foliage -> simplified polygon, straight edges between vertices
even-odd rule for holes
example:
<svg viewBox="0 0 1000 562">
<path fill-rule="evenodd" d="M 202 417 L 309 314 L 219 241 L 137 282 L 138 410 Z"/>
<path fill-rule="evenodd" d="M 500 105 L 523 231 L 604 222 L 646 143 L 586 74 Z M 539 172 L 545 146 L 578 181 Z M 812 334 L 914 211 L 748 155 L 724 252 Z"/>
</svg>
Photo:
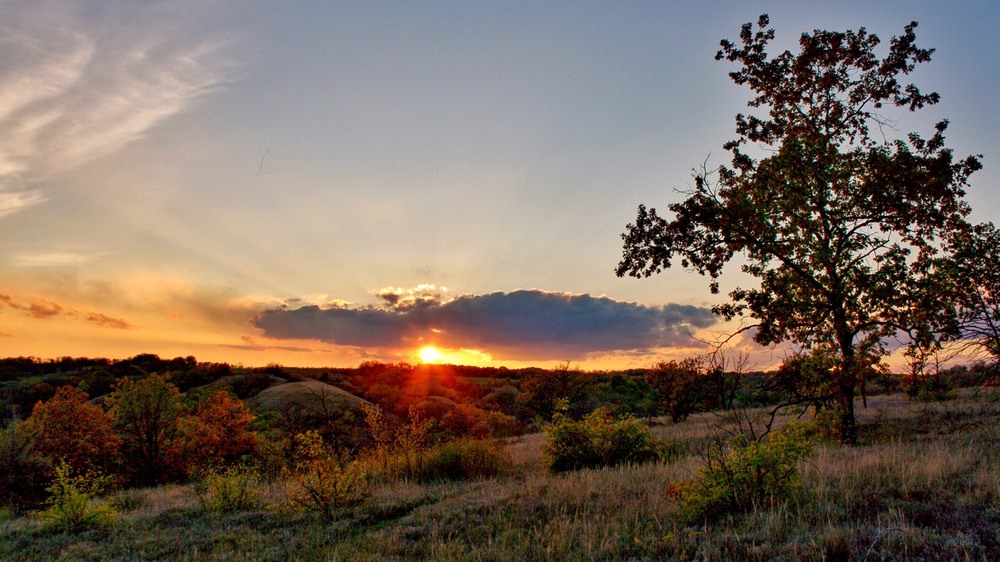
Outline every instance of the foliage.
<svg viewBox="0 0 1000 562">
<path fill-rule="evenodd" d="M 440 479 L 459 480 L 494 477 L 510 471 L 512 464 L 511 456 L 504 441 L 496 439 L 479 439 L 462 438 L 449 441 L 432 448 L 428 451 L 419 471 L 418 478 L 423 481 Z"/>
<path fill-rule="evenodd" d="M 574 420 L 565 413 L 566 407 L 564 403 L 558 405 L 551 424 L 544 429 L 548 439 L 543 446 L 544 464 L 551 472 L 557 472 L 625 464 L 637 464 L 657 459 L 660 455 L 661 445 L 645 425 L 630 415 L 619 418 L 612 417 L 606 409 L 598 408 L 579 421 Z"/>
<path fill-rule="evenodd" d="M 258 489 L 261 484 L 261 480 L 256 470 L 246 465 L 234 465 L 226 467 L 208 469 L 202 472 L 194 487 L 195 492 L 201 505 L 208 511 L 223 513 L 230 513 L 255 509 L 261 504 Z"/>
<path fill-rule="evenodd" d="M 16 420 L 10 425 L 0 431 L 0 505 L 9 505 L 17 509 L 35 506 L 43 499 L 47 479 L 44 475 L 52 473 L 52 466 L 33 452 L 33 435 L 23 430 L 23 423 Z"/>
<path fill-rule="evenodd" d="M 368 479 L 357 463 L 352 463 L 326 446 L 317 431 L 308 431 L 294 437 L 296 444 L 296 458 L 294 464 L 285 473 L 289 485 L 288 498 L 291 506 L 307 511 L 318 513 L 323 520 L 332 521 L 340 508 L 353 506 L 362 503 L 371 493 Z"/>
<path fill-rule="evenodd" d="M 151 375 L 140 380 L 124 379 L 117 384 L 114 391 L 106 400 L 115 430 L 123 441 L 122 446 L 127 466 L 131 469 L 131 478 L 143 484 L 153 484 L 162 481 L 166 475 L 168 466 L 168 453 L 177 438 L 179 420 L 184 410 L 177 388 L 160 375 Z"/>
<path fill-rule="evenodd" d="M 942 262 L 943 277 L 955 292 L 958 328 L 961 336 L 975 347 L 977 351 L 989 357 L 995 365 L 1000 359 L 1000 269 L 997 265 L 1000 261 L 1000 231 L 991 223 L 983 223 L 956 234 L 949 242 L 956 259 Z"/>
<path fill-rule="evenodd" d="M 690 520 L 713 519 L 735 512 L 745 512 L 763 505 L 770 501 L 782 502 L 803 491 L 801 475 L 795 464 L 811 454 L 812 448 L 807 435 L 806 424 L 790 424 L 786 429 L 768 433 L 759 440 L 752 439 L 741 433 L 725 441 L 720 439 L 712 440 L 703 456 L 703 464 L 695 480 L 673 484 L 667 491 L 668 496 L 679 500 L 684 515 Z"/>
<path fill-rule="evenodd" d="M 381 476 L 389 478 L 403 477 L 409 478 L 418 476 L 430 438 L 430 432 L 434 421 L 421 418 L 413 408 L 410 409 L 409 420 L 403 424 L 393 424 L 385 416 L 380 407 L 365 404 L 362 409 L 371 442 L 371 446 L 368 452 L 370 460 L 381 466 Z"/>
<path fill-rule="evenodd" d="M 257 452 L 258 448 L 257 434 L 250 427 L 256 418 L 243 402 L 230 396 L 228 392 L 220 390 L 210 395 L 199 404 L 193 414 L 181 417 L 178 421 L 177 441 L 169 451 L 169 462 L 179 474 L 188 475 L 211 466 L 236 463 Z"/>
<path fill-rule="evenodd" d="M 813 406 L 819 411 L 834 403 L 837 391 L 834 381 L 834 372 L 838 367 L 835 351 L 829 349 L 819 348 L 810 353 L 795 353 L 785 359 L 769 379 L 770 387 L 774 393 L 782 397 L 781 402 L 785 404 L 796 404 L 808 407 Z"/>
<path fill-rule="evenodd" d="M 605 470 L 552 474 L 541 472 L 541 435 L 529 435 L 509 446 L 519 470 L 508 477 L 462 482 L 397 483 L 375 493 L 363 505 L 338 511 L 334 521 L 260 509 L 218 519 L 201 509 L 195 496 L 173 485 L 145 490 L 147 506 L 101 532 L 39 533 L 33 521 L 22 517 L 0 524 L 0 559 L 41 561 L 84 558 L 94 560 L 236 559 L 437 560 L 864 560 L 946 560 L 995 561 L 1000 550 L 1000 508 L 996 501 L 1000 476 L 1000 429 L 995 415 L 947 436 L 913 425 L 914 414 L 925 407 L 898 395 L 877 397 L 863 415 L 869 419 L 882 410 L 884 423 L 900 431 L 862 447 L 822 446 L 798 466 L 808 493 L 796 501 L 765 503 L 744 514 L 691 522 L 681 519 L 677 503 L 664 499 L 665 483 L 691 478 L 698 469 L 696 452 L 711 428 L 703 424 L 663 425 L 653 429 L 686 451 L 676 462 L 638 465 Z M 979 402 L 963 392 L 954 408 L 962 412 Z"/>
<path fill-rule="evenodd" d="M 703 363 L 700 359 L 690 358 L 680 361 L 660 362 L 647 372 L 644 377 L 647 383 L 659 393 L 661 411 L 669 415 L 674 423 L 682 422 L 702 405 L 704 381 L 702 373 L 703 369 Z"/>
<path fill-rule="evenodd" d="M 538 369 L 527 373 L 521 378 L 520 385 L 523 394 L 518 398 L 537 414 L 543 416 L 547 421 L 555 413 L 557 404 L 562 400 L 566 400 L 569 405 L 573 405 L 582 395 L 585 388 L 593 381 L 592 377 L 578 370 L 571 369 L 568 363 L 551 370 L 544 370 Z"/>
<path fill-rule="evenodd" d="M 117 514 L 111 506 L 102 504 L 91 506 L 91 498 L 102 491 L 108 485 L 109 479 L 95 472 L 73 475 L 66 461 L 60 461 L 55 470 L 55 478 L 47 490 L 50 496 L 46 503 L 48 507 L 37 514 L 39 518 L 43 519 L 48 527 L 63 530 L 80 530 L 113 522 Z"/>
<path fill-rule="evenodd" d="M 105 471 L 113 469 L 119 457 L 119 447 L 122 441 L 113 432 L 110 417 L 98 406 L 90 403 L 86 393 L 81 389 L 69 386 L 61 386 L 51 400 L 37 404 L 31 415 L 20 428 L 30 435 L 33 452 L 53 467 L 62 460 L 79 470 L 93 468 Z"/>
<path fill-rule="evenodd" d="M 466 402 L 457 405 L 441 418 L 439 425 L 439 429 L 454 437 L 472 437 L 478 439 L 482 439 L 490 437 L 507 437 L 513 435 L 516 425 L 516 420 L 512 417 L 495 410 L 484 410 Z"/>
<path fill-rule="evenodd" d="M 915 334 L 944 327 L 951 312 L 947 300 L 929 291 L 933 259 L 941 254 L 942 241 L 965 227 L 969 208 L 963 197 L 969 175 L 982 167 L 976 156 L 957 161 L 943 143 L 947 122 L 940 122 L 930 140 L 911 133 L 905 142 L 872 135 L 869 127 L 887 123 L 879 112 L 887 103 L 913 111 L 938 102 L 939 96 L 899 81 L 933 53 L 915 46 L 915 22 L 890 41 L 888 53 L 881 61 L 874 53 L 880 39 L 864 30 L 843 32 L 817 31 L 801 34 L 799 54 L 786 51 L 772 57 L 766 51 L 775 34 L 766 15 L 760 17 L 756 32 L 750 23 L 743 25 L 738 44 L 723 39 L 716 59 L 735 63 L 740 67 L 729 74 L 735 83 L 752 89 L 751 115 L 736 115 L 737 138 L 724 146 L 732 154 L 731 165 L 698 174 L 686 200 L 668 206 L 674 218 L 662 219 L 654 209 L 639 208 L 636 222 L 627 227 L 618 275 L 649 276 L 677 263 L 711 278 L 710 291 L 718 293 L 724 267 L 739 254 L 743 271 L 759 281 L 757 288 L 734 288 L 729 301 L 712 309 L 727 319 L 756 319 L 754 340 L 765 345 L 789 340 L 804 347 L 827 346 L 836 351 L 837 366 L 833 371 L 843 441 L 855 441 L 856 431 L 853 401 L 859 374 L 869 366 L 866 362 L 883 354 L 882 339 L 903 329 Z M 747 145 L 761 147 L 759 159 L 745 149 Z"/>
</svg>

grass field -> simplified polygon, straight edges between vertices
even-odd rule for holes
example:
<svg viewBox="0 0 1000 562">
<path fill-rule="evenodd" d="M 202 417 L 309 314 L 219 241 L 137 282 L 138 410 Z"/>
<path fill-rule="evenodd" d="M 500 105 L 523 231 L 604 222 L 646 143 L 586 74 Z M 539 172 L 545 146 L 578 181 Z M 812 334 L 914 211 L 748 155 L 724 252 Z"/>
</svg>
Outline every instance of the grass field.
<svg viewBox="0 0 1000 562">
<path fill-rule="evenodd" d="M 488 480 L 421 484 L 403 481 L 382 485 L 365 504 L 343 510 L 334 521 L 325 524 L 313 515 L 266 508 L 223 516 L 204 511 L 189 485 L 117 493 L 104 500 L 119 506 L 119 519 L 110 526 L 75 533 L 47 531 L 37 519 L 26 517 L 0 523 L 0 559 L 11 560 L 775 560 L 1000 560 L 1000 429 L 995 398 L 969 396 L 943 403 L 916 403 L 898 395 L 868 398 L 868 408 L 859 407 L 863 442 L 853 447 L 820 443 L 800 466 L 806 493 L 792 500 L 777 497 L 743 514 L 733 514 L 717 520 L 684 523 L 677 504 L 664 492 L 670 483 L 692 478 L 700 468 L 699 449 L 724 422 L 717 414 L 700 414 L 681 424 L 656 425 L 653 430 L 680 451 L 673 462 L 549 474 L 542 469 L 540 447 L 544 434 L 528 435 L 509 444 L 514 467 L 510 474 Z M 277 502 L 279 491 L 273 486 L 262 491 L 266 503 Z"/>
</svg>

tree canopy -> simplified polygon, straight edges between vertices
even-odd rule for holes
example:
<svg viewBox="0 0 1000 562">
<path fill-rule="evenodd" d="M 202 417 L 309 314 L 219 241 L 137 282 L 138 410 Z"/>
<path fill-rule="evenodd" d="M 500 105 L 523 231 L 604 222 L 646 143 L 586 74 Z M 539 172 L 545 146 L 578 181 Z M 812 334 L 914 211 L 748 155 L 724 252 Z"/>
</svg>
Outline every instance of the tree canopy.
<svg viewBox="0 0 1000 562">
<path fill-rule="evenodd" d="M 743 271 L 760 282 L 756 287 L 738 287 L 729 292 L 729 301 L 713 307 L 725 319 L 752 318 L 755 340 L 762 345 L 788 341 L 807 349 L 824 348 L 836 358 L 833 370 L 843 441 L 856 439 L 853 400 L 858 377 L 872 358 L 883 355 L 885 338 L 904 332 L 934 332 L 936 319 L 949 315 L 947 299 L 929 298 L 926 287 L 946 249 L 943 241 L 969 228 L 966 218 L 970 210 L 964 198 L 969 176 L 981 167 L 979 156 L 957 159 L 945 145 L 946 120 L 938 123 L 929 139 L 912 132 L 903 138 L 890 138 L 890 119 L 881 113 L 888 105 L 913 111 L 938 103 L 939 97 L 903 80 L 918 64 L 929 61 L 933 51 L 916 47 L 915 21 L 890 41 L 884 58 L 875 54 L 881 40 L 865 30 L 838 32 L 819 30 L 801 34 L 797 55 L 787 50 L 771 57 L 766 50 L 776 35 L 764 14 L 756 24 L 744 24 L 737 42 L 723 40 L 715 59 L 737 64 L 731 80 L 751 89 L 750 113 L 736 115 L 736 138 L 723 145 L 731 156 L 731 165 L 699 171 L 683 202 L 670 204 L 667 218 L 642 205 L 623 235 L 624 253 L 616 274 L 647 277 L 677 263 L 710 278 L 710 291 L 718 294 L 724 267 L 737 257 Z"/>
</svg>

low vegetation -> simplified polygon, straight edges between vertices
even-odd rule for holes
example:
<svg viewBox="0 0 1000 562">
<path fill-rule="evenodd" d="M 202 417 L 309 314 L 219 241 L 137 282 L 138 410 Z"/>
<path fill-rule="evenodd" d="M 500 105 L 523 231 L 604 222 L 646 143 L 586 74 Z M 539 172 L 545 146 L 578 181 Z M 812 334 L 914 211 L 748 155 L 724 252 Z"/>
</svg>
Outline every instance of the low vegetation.
<svg viewBox="0 0 1000 562">
<path fill-rule="evenodd" d="M 946 402 L 917 402 L 900 393 L 869 397 L 867 409 L 859 404 L 861 443 L 851 447 L 827 440 L 793 409 L 770 418 L 770 409 L 752 408 L 734 414 L 698 412 L 681 423 L 646 424 L 600 412 L 576 420 L 558 410 L 548 430 L 505 441 L 462 438 L 428 446 L 410 477 L 377 477 L 382 459 L 332 449 L 317 432 L 295 436 L 289 472 L 269 479 L 241 464 L 204 472 L 196 482 L 118 491 L 102 497 L 71 474 L 60 473 L 82 514 L 53 519 L 30 513 L 0 521 L 0 558 L 24 560 L 72 559 L 115 560 L 155 559 L 492 560 L 717 560 L 994 560 L 1000 552 L 1000 402 L 995 390 L 964 390 Z M 643 431 L 670 451 L 646 462 L 594 463 L 593 467 L 551 472 L 551 454 L 560 432 L 572 428 L 590 436 L 612 434 L 619 423 L 628 428 L 625 449 L 646 450 Z M 407 421 L 385 431 L 407 432 Z"/>
</svg>

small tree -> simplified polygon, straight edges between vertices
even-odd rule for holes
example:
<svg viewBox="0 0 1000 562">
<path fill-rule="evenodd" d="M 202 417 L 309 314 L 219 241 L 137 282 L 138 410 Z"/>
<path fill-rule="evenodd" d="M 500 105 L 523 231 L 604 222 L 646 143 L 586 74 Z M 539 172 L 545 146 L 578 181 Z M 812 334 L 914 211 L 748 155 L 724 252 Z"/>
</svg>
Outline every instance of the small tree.
<svg viewBox="0 0 1000 562">
<path fill-rule="evenodd" d="M 343 456 L 326 446 L 318 432 L 311 430 L 294 437 L 296 448 L 296 458 L 294 464 L 285 471 L 289 486 L 289 500 L 293 507 L 318 513 L 323 520 L 332 521 L 339 509 L 356 505 L 364 501 L 370 494 L 370 487 L 367 477 L 357 463 L 351 463 Z"/>
<path fill-rule="evenodd" d="M 766 51 L 775 34 L 764 14 L 755 31 L 751 23 L 743 25 L 738 43 L 723 40 L 716 59 L 737 63 L 732 80 L 753 90 L 750 115 L 736 115 L 736 139 L 724 144 L 732 156 L 731 165 L 699 172 L 685 202 L 668 205 L 673 217 L 669 220 L 640 205 L 636 222 L 627 227 L 618 275 L 649 276 L 677 263 L 711 278 L 710 291 L 718 294 L 724 266 L 740 254 L 743 271 L 759 281 L 759 287 L 732 289 L 729 302 L 712 308 L 725 319 L 747 318 L 756 320 L 754 338 L 760 345 L 789 341 L 802 347 L 827 346 L 836 351 L 837 368 L 833 370 L 842 441 L 856 440 L 854 397 L 860 374 L 870 366 L 866 362 L 884 354 L 883 339 L 903 331 L 916 331 L 950 312 L 944 300 L 919 298 L 933 259 L 940 254 L 942 241 L 965 226 L 969 208 L 963 197 L 968 177 L 982 166 L 977 156 L 956 161 L 943 142 L 947 121 L 940 122 L 930 140 L 911 132 L 906 141 L 870 133 L 873 124 L 884 134 L 887 121 L 879 112 L 888 104 L 913 111 L 938 102 L 938 93 L 923 93 L 916 85 L 899 82 L 919 64 L 930 60 L 932 51 L 915 46 L 915 21 L 890 42 L 887 55 L 880 60 L 874 53 L 880 39 L 864 30 L 840 32 L 818 30 L 800 35 L 798 55 L 785 51 L 772 57 Z M 748 144 L 764 149 L 747 151 Z"/>
<path fill-rule="evenodd" d="M 750 362 L 750 353 L 746 351 L 740 352 L 734 357 L 727 356 L 724 350 L 720 349 L 709 356 L 709 363 L 706 370 L 704 385 L 704 408 L 709 409 L 717 408 L 726 411 L 732 410 L 735 406 L 737 395 L 742 387 Z"/>
<path fill-rule="evenodd" d="M 656 390 L 659 395 L 661 411 L 669 415 L 675 424 L 683 421 L 700 407 L 702 403 L 702 395 L 705 381 L 702 373 L 703 363 L 699 358 L 690 358 L 679 361 L 660 362 L 644 374 L 645 381 Z"/>
<path fill-rule="evenodd" d="M 20 429 L 30 434 L 33 445 L 33 451 L 54 468 L 61 460 L 78 470 L 96 469 L 107 472 L 117 465 L 121 440 L 114 434 L 109 416 L 98 406 L 90 403 L 84 391 L 71 385 L 58 388 L 54 397 L 46 402 L 39 402 Z"/>
<path fill-rule="evenodd" d="M 565 399 L 571 404 L 581 396 L 585 388 L 592 382 L 593 378 L 578 370 L 570 368 L 570 364 L 564 364 L 554 369 L 548 370 L 537 369 L 529 372 L 523 376 L 520 382 L 520 387 L 523 393 L 518 399 L 546 419 L 551 419 L 560 400 Z"/>
<path fill-rule="evenodd" d="M 250 427 L 256 417 L 241 400 L 235 399 L 226 391 L 219 390 L 209 396 L 199 404 L 193 414 L 180 418 L 178 424 L 178 439 L 169 452 L 171 464 L 179 474 L 189 476 L 194 472 L 214 466 L 234 464 L 258 451 L 257 435 Z"/>
<path fill-rule="evenodd" d="M 118 514 L 111 506 L 105 504 L 91 505 L 91 499 L 102 491 L 108 484 L 110 479 L 98 473 L 90 472 L 74 475 L 68 463 L 63 459 L 55 468 L 54 480 L 47 489 L 50 495 L 46 503 L 48 507 L 37 515 L 51 527 L 68 530 L 81 530 L 89 527 L 110 524 Z"/>
<path fill-rule="evenodd" d="M 160 375 L 150 375 L 140 380 L 124 379 L 117 385 L 115 390 L 106 400 L 115 430 L 122 439 L 122 447 L 125 458 L 132 471 L 132 478 L 145 485 L 155 484 L 163 480 L 166 474 L 168 452 L 175 442 L 178 432 L 178 422 L 183 411 L 178 389 Z"/>
</svg>

